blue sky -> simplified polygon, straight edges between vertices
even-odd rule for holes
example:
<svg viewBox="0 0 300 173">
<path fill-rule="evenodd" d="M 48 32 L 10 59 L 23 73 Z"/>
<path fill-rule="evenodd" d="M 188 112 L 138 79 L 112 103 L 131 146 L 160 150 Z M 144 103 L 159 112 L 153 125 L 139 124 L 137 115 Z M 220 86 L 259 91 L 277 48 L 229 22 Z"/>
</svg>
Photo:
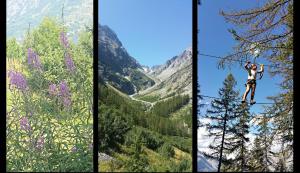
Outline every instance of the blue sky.
<svg viewBox="0 0 300 173">
<path fill-rule="evenodd" d="M 179 54 L 188 47 L 192 45 L 192 0 L 101 0 L 99 3 L 99 19 L 101 25 L 108 25 L 111 29 L 115 31 L 123 45 L 131 56 L 137 59 L 141 64 L 150 66 L 162 64 L 167 60 Z"/>
<path fill-rule="evenodd" d="M 232 47 L 237 44 L 235 41 L 227 30 L 234 27 L 231 23 L 226 23 L 223 17 L 219 13 L 221 9 L 227 11 L 251 8 L 261 5 L 262 1 L 254 0 L 245 0 L 242 2 L 234 0 L 203 0 L 201 6 L 199 6 L 198 20 L 199 26 L 199 43 L 198 48 L 200 53 L 216 55 L 217 56 L 225 56 L 233 51 Z M 247 74 L 245 70 L 237 64 L 231 70 L 227 69 L 223 70 L 217 68 L 218 59 L 206 57 L 199 55 L 198 60 L 198 78 L 201 89 L 201 94 L 218 97 L 218 90 L 222 87 L 222 83 L 228 74 L 231 72 L 237 81 L 237 87 L 240 91 L 240 98 L 245 90 L 244 84 L 247 78 Z M 270 77 L 267 66 L 265 69 L 265 73 L 262 79 L 257 81 L 257 85 L 255 99 L 258 102 L 271 102 L 265 98 L 268 96 L 276 95 L 279 91 L 279 86 L 276 84 L 280 83 L 280 77 Z M 258 113 L 263 112 L 262 105 L 253 105 L 250 110 L 251 112 Z M 256 63 L 261 63 L 270 64 L 262 59 L 258 58 Z M 250 100 L 250 92 L 247 99 Z M 210 101 L 211 100 L 206 100 L 203 102 Z"/>
</svg>

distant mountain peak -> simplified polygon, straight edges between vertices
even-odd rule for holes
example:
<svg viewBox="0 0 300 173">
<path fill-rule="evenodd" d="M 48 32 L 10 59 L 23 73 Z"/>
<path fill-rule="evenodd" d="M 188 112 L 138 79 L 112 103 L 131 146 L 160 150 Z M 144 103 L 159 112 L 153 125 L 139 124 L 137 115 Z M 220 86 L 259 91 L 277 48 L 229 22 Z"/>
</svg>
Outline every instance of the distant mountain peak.
<svg viewBox="0 0 300 173">
<path fill-rule="evenodd" d="M 162 79 L 162 80 L 174 73 L 178 70 L 190 65 L 192 62 L 192 49 L 193 48 L 189 47 L 183 51 L 180 55 L 174 56 L 171 59 L 167 60 L 165 64 L 154 66 L 152 68 L 151 74 L 157 77 Z"/>
</svg>

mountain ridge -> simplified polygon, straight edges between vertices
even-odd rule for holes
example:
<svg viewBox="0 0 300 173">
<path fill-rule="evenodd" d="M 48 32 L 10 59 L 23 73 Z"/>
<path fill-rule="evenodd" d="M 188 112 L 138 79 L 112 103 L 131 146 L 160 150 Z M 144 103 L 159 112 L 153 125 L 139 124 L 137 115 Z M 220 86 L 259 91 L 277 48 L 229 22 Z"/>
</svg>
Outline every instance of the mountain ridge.
<svg viewBox="0 0 300 173">
<path fill-rule="evenodd" d="M 143 73 L 143 69 L 136 59 L 129 55 L 129 54 L 123 46 L 121 42 L 118 38 L 115 32 L 107 26 L 99 24 L 99 36 L 98 40 L 99 44 L 98 50 L 99 49 L 98 57 L 99 67 L 99 78 L 104 78 L 100 80 L 102 80 L 109 83 L 116 88 L 125 93 L 129 95 L 133 94 L 140 90 L 142 90 L 155 84 L 155 82 L 145 74 Z"/>
</svg>

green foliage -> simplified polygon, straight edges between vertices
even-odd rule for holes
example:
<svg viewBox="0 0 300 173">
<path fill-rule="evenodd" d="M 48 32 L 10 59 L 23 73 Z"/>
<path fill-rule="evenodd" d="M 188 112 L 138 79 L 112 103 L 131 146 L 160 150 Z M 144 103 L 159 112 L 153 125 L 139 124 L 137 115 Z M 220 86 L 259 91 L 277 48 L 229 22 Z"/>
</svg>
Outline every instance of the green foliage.
<svg viewBox="0 0 300 173">
<path fill-rule="evenodd" d="M 21 91 L 15 88 L 7 87 L 7 124 L 6 128 L 7 132 L 7 171 L 35 171 L 40 172 L 79 171 L 88 172 L 93 170 L 92 161 L 93 158 L 92 149 L 93 130 L 92 125 L 93 121 L 92 117 L 93 79 L 93 57 L 88 54 L 79 46 L 83 42 L 74 43 L 69 40 L 71 47 L 65 50 L 60 41 L 60 34 L 62 27 L 54 19 L 45 18 L 37 28 L 33 28 L 26 36 L 23 42 L 17 44 L 14 39 L 8 41 L 7 48 L 8 53 L 7 66 L 8 70 L 22 73 L 27 82 L 28 87 L 26 91 Z M 50 84 L 55 84 L 58 86 L 64 80 L 70 93 L 70 106 L 66 106 L 62 100 L 62 96 L 55 95 L 51 95 L 49 89 Z M 27 49 L 30 48 L 37 53 L 41 62 L 41 70 L 32 67 L 28 64 Z M 64 54 L 65 51 L 69 52 L 77 70 L 71 72 L 66 69 Z M 30 130 L 24 130 L 20 124 L 21 117 L 25 117 L 30 125 Z"/>
<path fill-rule="evenodd" d="M 161 101 L 155 104 L 152 109 L 152 113 L 158 115 L 158 116 L 169 117 L 170 113 L 172 113 L 176 111 L 181 108 L 181 107 L 189 102 L 189 97 L 188 95 L 184 95 L 184 96 L 179 95 L 174 97 L 173 97 L 164 101 Z"/>
<path fill-rule="evenodd" d="M 235 90 L 236 82 L 232 74 L 229 74 L 226 78 L 223 83 L 223 87 L 219 89 L 219 95 L 220 99 L 214 99 L 211 103 L 211 108 L 207 110 L 205 118 L 210 119 L 212 121 L 210 124 L 206 124 L 206 128 L 208 129 L 209 135 L 214 137 L 214 142 L 208 147 L 212 152 L 210 153 L 204 152 L 204 156 L 216 159 L 223 164 L 225 162 L 229 162 L 229 160 L 225 157 L 232 152 L 232 146 L 234 142 L 232 139 L 226 138 L 223 136 L 230 136 L 235 134 L 234 129 L 232 126 L 237 116 L 238 116 L 236 110 L 238 110 L 239 106 L 236 102 L 238 98 L 239 93 Z"/>
<path fill-rule="evenodd" d="M 254 146 L 251 151 L 250 157 L 249 161 L 250 171 L 261 171 L 263 170 L 265 166 L 264 165 L 264 152 L 260 142 L 259 138 L 255 138 L 254 142 Z"/>
<path fill-rule="evenodd" d="M 24 54 L 24 50 L 23 52 L 21 45 L 17 42 L 16 38 L 10 38 L 12 39 L 8 39 L 6 45 L 6 57 L 8 58 L 21 59 Z"/>
<path fill-rule="evenodd" d="M 106 106 L 101 106 L 99 112 L 101 116 L 98 117 L 99 129 L 98 127 L 99 135 L 99 151 L 101 152 L 105 151 L 107 152 L 109 148 L 116 148 L 118 143 L 122 143 L 124 139 L 124 135 L 130 128 L 127 121 L 119 110 L 107 108 Z"/>
<path fill-rule="evenodd" d="M 181 115 L 174 119 L 157 115 L 153 112 L 147 111 L 147 107 L 143 104 L 137 101 L 132 100 L 125 94 L 119 91 L 119 89 L 111 82 L 104 84 L 104 80 L 100 80 L 99 89 L 99 118 L 102 121 L 99 124 L 99 134 L 104 134 L 99 139 L 100 144 L 105 142 L 105 145 L 100 146 L 100 151 L 108 153 L 117 159 L 119 162 L 118 166 L 111 168 L 109 164 L 105 164 L 106 169 L 100 169 L 107 171 L 134 171 L 138 172 L 145 171 L 171 171 L 175 152 L 173 146 L 191 153 L 192 145 L 191 134 L 188 133 L 186 125 L 184 121 L 189 119 L 185 116 L 191 116 L 189 109 L 186 109 L 185 114 Z M 122 121 L 113 120 L 115 116 L 122 117 Z M 174 113 L 185 105 L 181 105 L 181 107 L 177 109 L 172 109 L 173 113 Z M 111 140 L 117 135 L 121 140 Z M 109 145 L 106 141 L 109 137 L 111 141 Z M 168 146 L 162 147 L 166 142 L 168 140 Z M 112 131 L 118 131 L 116 135 Z M 118 130 L 124 130 L 122 133 Z M 111 123 L 115 121 L 115 125 Z M 164 159 L 162 161 L 156 159 Z M 116 124 L 121 123 L 120 126 Z M 128 129 L 124 127 L 127 125 Z M 106 130 L 101 127 L 107 128 Z"/>
<path fill-rule="evenodd" d="M 127 171 L 132 172 L 142 172 L 147 171 L 149 163 L 147 157 L 146 158 L 143 154 L 142 156 L 142 139 L 140 135 L 138 138 L 137 136 L 135 143 L 134 142 L 135 149 L 133 154 L 130 158 L 126 164 Z"/>
<path fill-rule="evenodd" d="M 159 151 L 162 155 L 169 158 L 174 156 L 175 154 L 175 152 L 172 146 L 168 143 L 164 143 L 160 148 Z"/>
<path fill-rule="evenodd" d="M 232 62 L 248 60 L 249 58 L 249 47 L 254 44 L 260 51 L 259 58 L 267 59 L 270 64 L 269 72 L 271 76 L 280 76 L 281 80 L 279 84 L 280 92 L 274 96 L 268 97 L 274 104 L 266 106 L 265 113 L 273 117 L 272 128 L 271 133 L 276 134 L 276 138 L 280 140 L 277 142 L 284 144 L 284 150 L 289 151 L 290 156 L 293 152 L 293 131 L 294 127 L 293 114 L 293 98 L 293 82 L 294 66 L 293 62 L 294 58 L 293 53 L 293 24 L 294 12 L 293 7 L 294 1 L 276 0 L 277 1 L 267 0 L 259 6 L 252 8 L 229 12 L 220 12 L 225 18 L 225 20 L 235 25 L 236 29 L 231 30 L 231 34 L 238 40 L 238 43 L 231 55 L 227 58 L 220 62 L 221 66 L 233 64 Z M 263 140 L 262 145 L 269 146 L 273 139 L 268 140 Z M 258 167 L 256 171 L 262 171 Z M 264 155 L 268 155 L 266 150 Z M 287 160 L 287 158 L 283 158 L 283 160 Z M 263 170 L 267 170 L 267 168 L 263 168 Z M 277 158 L 279 161 L 281 158 Z"/>
<path fill-rule="evenodd" d="M 248 152 L 247 143 L 249 142 L 249 138 L 247 136 L 249 133 L 249 125 L 250 117 L 249 106 L 245 104 L 242 104 L 235 110 L 236 118 L 235 122 L 234 122 L 232 127 L 229 128 L 229 131 L 232 132 L 232 136 L 227 138 L 230 142 L 228 149 L 228 153 L 236 153 L 236 154 L 235 158 L 231 159 L 229 164 L 226 165 L 228 170 L 232 171 L 239 172 L 245 172 L 243 171 L 249 170 L 250 167 L 247 161 L 249 157 L 248 156 Z"/>
<path fill-rule="evenodd" d="M 180 164 L 173 164 L 172 169 L 171 173 L 172 172 L 192 172 L 192 163 L 190 159 L 185 158 L 183 159 L 178 163 Z"/>
<path fill-rule="evenodd" d="M 174 146 L 185 152 L 192 154 L 192 138 L 187 137 L 173 136 L 164 136 L 164 141 L 169 143 Z"/>
<path fill-rule="evenodd" d="M 135 97 L 141 100 L 143 100 L 149 102 L 154 102 L 158 100 L 159 98 L 159 96 L 153 95 L 155 96 L 150 95 L 140 96 L 139 95 Z"/>
<path fill-rule="evenodd" d="M 147 113 L 143 113 L 145 114 L 140 114 L 139 116 L 135 117 L 135 124 L 144 127 L 162 134 L 162 135 L 166 135 L 175 136 L 190 137 L 191 135 L 188 131 L 183 122 L 181 119 L 171 119 L 155 115 L 156 114 Z"/>
<path fill-rule="evenodd" d="M 134 142 L 135 137 L 136 137 L 140 138 L 141 142 L 141 144 L 145 146 L 150 149 L 155 150 L 159 148 L 164 142 L 161 138 L 162 138 L 162 135 L 159 134 L 149 130 L 142 128 L 139 127 L 135 127 L 126 134 L 125 143 L 128 146 L 133 145 L 135 141 Z"/>
</svg>

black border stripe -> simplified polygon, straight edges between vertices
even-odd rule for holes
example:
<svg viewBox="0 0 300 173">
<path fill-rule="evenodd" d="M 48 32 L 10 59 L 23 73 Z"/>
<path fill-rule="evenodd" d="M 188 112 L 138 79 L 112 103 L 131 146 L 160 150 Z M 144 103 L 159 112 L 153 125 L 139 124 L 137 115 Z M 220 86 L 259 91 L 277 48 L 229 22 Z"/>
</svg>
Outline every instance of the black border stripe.
<svg viewBox="0 0 300 173">
<path fill-rule="evenodd" d="M 1 41 L 1 45 L 0 43 L 1 49 L 0 48 L 1 56 L 1 62 L 0 60 L 1 66 L 1 73 L 0 71 L 1 77 L 0 81 L 1 87 L 1 102 L 0 100 L 1 104 L 0 111 L 1 109 L 0 117 L 1 117 L 0 121 L 1 126 L 0 149 L 0 154 L 1 158 L 0 163 L 1 164 L 0 168 L 0 172 L 6 172 L 6 81 L 6 33 L 6 1 L 1 1 L 5 4 L 1 4 L 1 6 L 5 9 L 1 10 L 1 24 L 4 24 L 4 26 L 1 26 L 1 36 L 0 34 Z"/>
<path fill-rule="evenodd" d="M 192 54 L 193 62 L 192 82 L 193 90 L 192 88 L 193 102 L 193 108 L 192 119 L 193 123 L 192 128 L 193 132 L 192 133 L 192 148 L 193 146 L 192 153 L 192 158 L 193 172 L 197 172 L 197 80 L 198 82 L 197 73 L 197 67 L 198 61 L 197 63 L 198 49 L 198 35 L 197 37 L 198 29 L 198 0 L 193 0 L 193 11 L 192 9 L 193 14 L 192 18 L 193 28 L 192 32 L 193 38 L 192 42 L 193 42 Z"/>
<path fill-rule="evenodd" d="M 94 152 L 93 158 L 94 172 L 98 172 L 98 0 L 93 0 L 93 51 L 94 55 L 93 62 L 93 86 L 94 88 L 93 93 L 94 91 L 93 100 L 94 98 L 93 105 L 93 142 L 93 154 Z"/>
</svg>

